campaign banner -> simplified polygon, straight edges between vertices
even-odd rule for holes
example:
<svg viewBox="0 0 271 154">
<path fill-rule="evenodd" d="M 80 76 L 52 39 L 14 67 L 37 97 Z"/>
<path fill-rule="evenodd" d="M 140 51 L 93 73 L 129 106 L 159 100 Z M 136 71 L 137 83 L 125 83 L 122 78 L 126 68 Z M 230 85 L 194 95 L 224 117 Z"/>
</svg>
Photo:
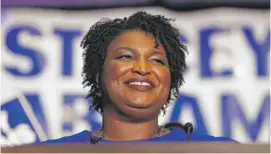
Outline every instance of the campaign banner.
<svg viewBox="0 0 271 154">
<path fill-rule="evenodd" d="M 180 41 L 187 45 L 189 52 L 187 56 L 187 63 L 188 69 L 185 73 L 185 83 L 180 89 L 180 95 L 167 110 L 165 115 L 161 114 L 159 121 L 161 125 L 168 121 L 191 122 L 197 131 L 215 136 L 227 136 L 242 143 L 269 142 L 270 125 L 270 83 L 269 78 L 270 72 L 270 37 L 269 10 L 252 10 L 228 8 L 224 8 L 185 12 L 172 11 L 157 7 L 146 7 L 142 8 L 129 8 L 86 11 L 67 11 L 43 9 L 9 9 L 2 12 L 1 47 L 1 116 L 3 113 L 7 127 L 2 127 L 1 132 L 4 143 L 10 140 L 5 130 L 15 129 L 19 125 L 23 124 L 26 129 L 21 129 L 35 136 L 32 140 L 20 142 L 30 142 L 37 143 L 43 140 L 56 138 L 77 133 L 83 130 L 95 130 L 100 127 L 102 119 L 99 113 L 89 109 L 92 100 L 86 100 L 87 88 L 83 89 L 81 73 L 82 69 L 82 50 L 79 46 L 84 35 L 93 24 L 103 18 L 121 18 L 141 10 L 154 14 L 160 14 L 175 19 L 173 25 L 180 29 Z M 30 110 L 25 110 L 22 102 L 27 105 Z"/>
<path fill-rule="evenodd" d="M 1 104 L 1 146 L 11 146 L 24 144 L 37 143 L 47 139 L 47 129 L 46 122 L 43 111 L 36 96 L 30 94 L 26 96 L 23 95 Z"/>
</svg>

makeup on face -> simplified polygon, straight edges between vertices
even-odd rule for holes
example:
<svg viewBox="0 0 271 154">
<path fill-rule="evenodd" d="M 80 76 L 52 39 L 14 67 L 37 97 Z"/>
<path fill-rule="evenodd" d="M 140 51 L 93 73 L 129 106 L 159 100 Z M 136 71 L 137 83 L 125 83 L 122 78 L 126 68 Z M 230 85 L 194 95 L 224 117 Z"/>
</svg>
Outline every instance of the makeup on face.
<svg viewBox="0 0 271 154">
<path fill-rule="evenodd" d="M 162 45 L 155 48 L 155 39 L 151 35 L 147 35 L 144 31 L 135 30 L 133 31 L 128 31 L 118 36 L 109 44 L 104 66 L 103 81 L 110 100 L 117 107 L 124 112 L 129 112 L 131 107 L 140 109 L 145 108 L 148 113 L 160 112 L 161 107 L 167 100 L 170 88 L 170 73 L 166 53 Z"/>
</svg>

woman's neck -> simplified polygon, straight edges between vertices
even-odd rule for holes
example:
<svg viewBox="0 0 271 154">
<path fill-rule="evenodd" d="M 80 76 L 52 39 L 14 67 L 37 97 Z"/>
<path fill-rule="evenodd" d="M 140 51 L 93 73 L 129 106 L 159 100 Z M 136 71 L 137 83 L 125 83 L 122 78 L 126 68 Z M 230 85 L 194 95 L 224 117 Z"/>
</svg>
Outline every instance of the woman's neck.
<svg viewBox="0 0 271 154">
<path fill-rule="evenodd" d="M 118 113 L 109 109 L 105 109 L 103 115 L 103 125 L 102 132 L 105 139 L 112 140 L 117 140 L 121 141 L 126 140 L 134 140 L 145 139 L 150 138 L 156 136 L 159 130 L 158 121 L 158 117 L 151 119 L 146 120 L 148 121 L 140 122 L 132 122 L 128 120 L 127 119 L 123 120 L 124 118 Z"/>
</svg>

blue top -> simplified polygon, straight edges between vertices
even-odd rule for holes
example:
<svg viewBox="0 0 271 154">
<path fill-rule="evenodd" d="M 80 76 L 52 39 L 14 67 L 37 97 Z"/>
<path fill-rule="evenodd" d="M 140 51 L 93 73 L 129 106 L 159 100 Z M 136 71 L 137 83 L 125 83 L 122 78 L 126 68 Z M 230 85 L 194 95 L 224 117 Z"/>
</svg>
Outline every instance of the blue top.
<svg viewBox="0 0 271 154">
<path fill-rule="evenodd" d="M 180 129 L 174 128 L 171 132 L 165 135 L 158 137 L 151 138 L 147 139 L 130 141 L 112 141 L 104 139 L 101 139 L 98 143 L 126 142 L 152 142 L 183 142 L 187 141 L 186 135 L 184 131 Z M 57 139 L 52 140 L 48 140 L 42 143 L 50 144 L 59 143 L 91 143 L 90 141 L 91 137 L 92 137 L 97 140 L 99 139 L 98 137 L 94 137 L 92 136 L 90 131 L 86 130 L 83 131 L 73 135 L 64 137 Z M 200 134 L 196 132 L 193 132 L 190 137 L 190 141 L 200 141 L 202 142 L 207 141 L 218 142 L 231 141 L 235 141 L 231 139 L 226 137 L 216 137 L 203 134 Z"/>
</svg>

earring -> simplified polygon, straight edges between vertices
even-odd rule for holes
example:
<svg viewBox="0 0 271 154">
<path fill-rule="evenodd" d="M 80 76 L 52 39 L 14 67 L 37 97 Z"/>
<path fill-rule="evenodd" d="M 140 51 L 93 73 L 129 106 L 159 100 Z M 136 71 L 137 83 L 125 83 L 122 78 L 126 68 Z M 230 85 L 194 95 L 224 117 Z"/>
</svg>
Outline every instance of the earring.
<svg viewBox="0 0 271 154">
<path fill-rule="evenodd" d="M 99 92 L 97 94 L 98 97 L 101 97 L 102 95 L 102 93 L 100 89 L 99 88 Z"/>
<path fill-rule="evenodd" d="M 166 109 L 167 108 L 167 104 L 163 104 L 163 105 L 162 109 Z"/>
<path fill-rule="evenodd" d="M 96 76 L 96 82 L 99 86 L 99 72 Z"/>
</svg>

